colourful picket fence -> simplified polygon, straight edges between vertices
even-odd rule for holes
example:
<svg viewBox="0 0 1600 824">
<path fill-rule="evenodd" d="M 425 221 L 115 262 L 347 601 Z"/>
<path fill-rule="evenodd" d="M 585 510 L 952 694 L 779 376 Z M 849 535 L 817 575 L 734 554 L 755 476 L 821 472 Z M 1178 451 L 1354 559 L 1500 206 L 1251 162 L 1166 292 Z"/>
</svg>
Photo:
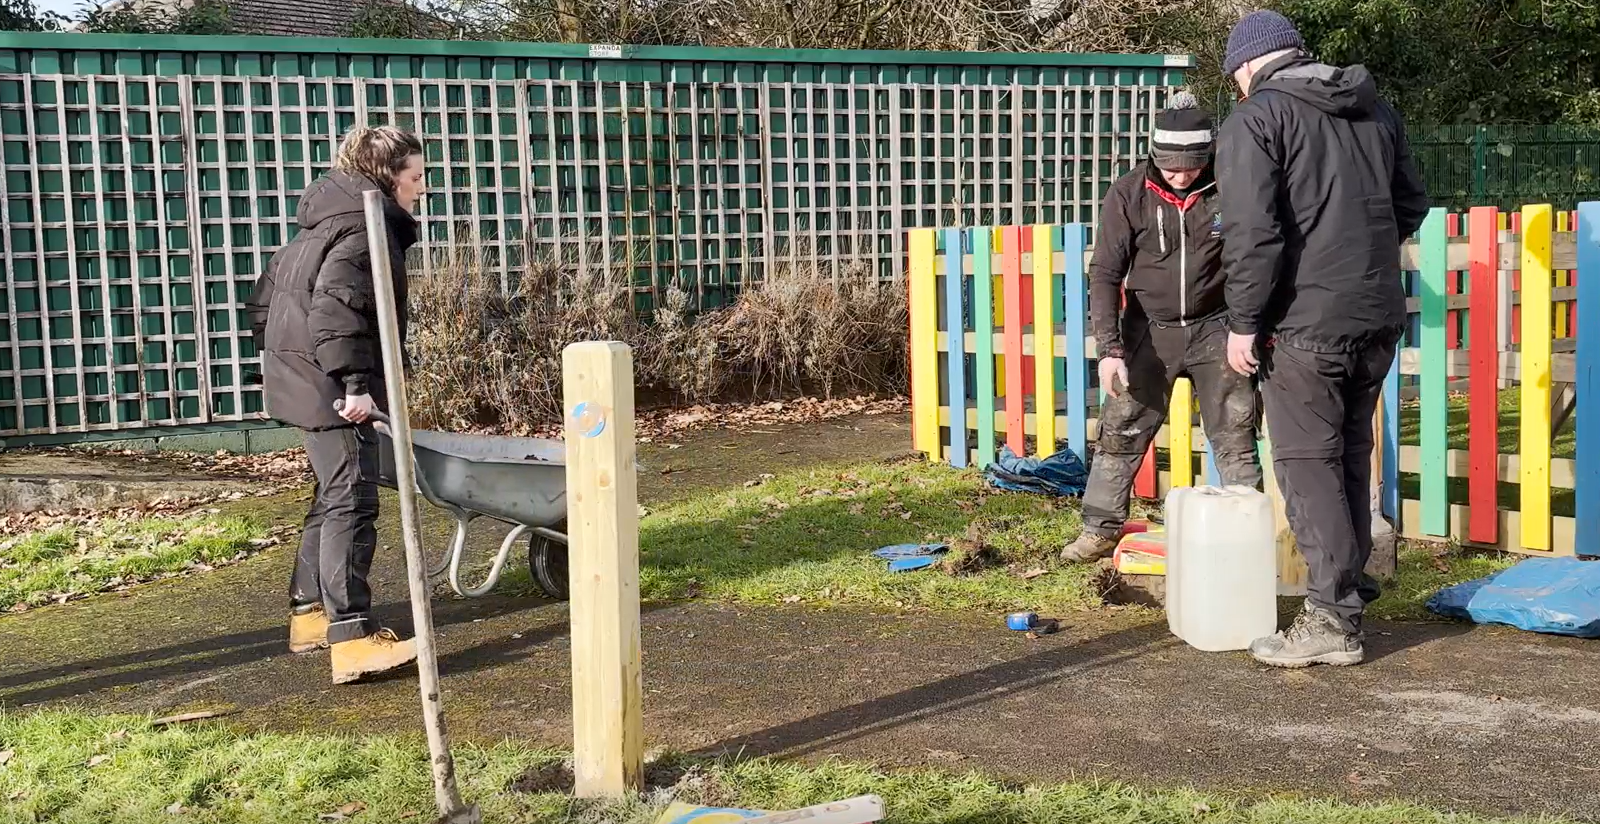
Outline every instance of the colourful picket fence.
<svg viewBox="0 0 1600 824">
<path fill-rule="evenodd" d="M 1600 381 L 1576 363 L 1600 363 L 1600 333 L 1583 340 L 1577 332 L 1600 325 L 1600 203 L 1584 203 L 1573 213 L 1556 213 L 1547 205 L 1528 206 L 1512 215 L 1487 206 L 1456 216 L 1435 208 L 1416 237 L 1401 248 L 1413 321 L 1392 368 L 1374 424 L 1377 443 L 1373 457 L 1376 503 L 1407 537 L 1459 542 L 1538 554 L 1600 554 L 1600 458 L 1592 442 L 1600 427 Z M 908 240 L 914 448 L 957 467 L 988 465 L 1001 449 L 1044 457 L 1063 447 L 1087 460 L 1102 394 L 1095 384 L 1095 342 L 1087 331 L 1087 227 L 1077 224 L 911 230 Z M 1169 488 L 1217 480 L 1188 380 L 1179 379 L 1168 421 L 1145 461 L 1134 491 L 1144 497 L 1160 497 Z M 1260 443 L 1272 492 L 1269 436 Z"/>
</svg>

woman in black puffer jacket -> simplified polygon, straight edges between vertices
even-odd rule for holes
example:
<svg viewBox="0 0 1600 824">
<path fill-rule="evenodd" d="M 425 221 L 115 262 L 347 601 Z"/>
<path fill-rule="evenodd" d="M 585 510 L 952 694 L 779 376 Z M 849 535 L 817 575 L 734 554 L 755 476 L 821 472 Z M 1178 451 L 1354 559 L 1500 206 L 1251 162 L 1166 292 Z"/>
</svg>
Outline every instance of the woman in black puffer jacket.
<svg viewBox="0 0 1600 824">
<path fill-rule="evenodd" d="M 258 281 L 247 307 L 261 358 L 266 410 L 275 419 L 301 429 L 317 483 L 291 585 L 290 649 L 298 653 L 331 647 L 333 681 L 338 684 L 403 666 L 416 659 L 415 644 L 372 622 L 368 576 L 376 544 L 378 440 L 369 420 L 375 411 L 388 411 L 363 200 L 365 191 L 383 191 L 389 235 L 391 270 L 403 342 L 406 326 L 405 252 L 419 237 L 412 211 L 423 190 L 422 143 L 411 133 L 388 126 L 354 129 L 343 141 L 334 171 L 312 184 L 299 200 L 297 237 L 277 253 Z"/>
</svg>

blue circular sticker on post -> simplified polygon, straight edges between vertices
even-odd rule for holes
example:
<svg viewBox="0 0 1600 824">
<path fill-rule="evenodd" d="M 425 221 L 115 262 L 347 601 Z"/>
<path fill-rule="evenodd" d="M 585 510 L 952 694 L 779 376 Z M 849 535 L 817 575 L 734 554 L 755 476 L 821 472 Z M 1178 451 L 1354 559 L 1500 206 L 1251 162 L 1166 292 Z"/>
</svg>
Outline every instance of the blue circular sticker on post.
<svg viewBox="0 0 1600 824">
<path fill-rule="evenodd" d="M 573 408 L 569 418 L 569 424 L 584 438 L 596 438 L 605 430 L 607 423 L 607 417 L 606 410 L 601 406 L 587 402 L 581 402 Z"/>
</svg>

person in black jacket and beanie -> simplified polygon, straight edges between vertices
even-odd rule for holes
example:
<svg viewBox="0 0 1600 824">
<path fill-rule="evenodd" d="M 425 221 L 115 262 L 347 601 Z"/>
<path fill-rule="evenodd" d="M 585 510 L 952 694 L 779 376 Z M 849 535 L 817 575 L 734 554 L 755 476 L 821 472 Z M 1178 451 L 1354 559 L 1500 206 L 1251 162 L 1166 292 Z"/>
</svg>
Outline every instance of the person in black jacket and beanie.
<svg viewBox="0 0 1600 824">
<path fill-rule="evenodd" d="M 368 190 L 383 192 L 401 340 L 405 338 L 407 284 L 404 257 L 419 235 L 412 211 L 423 189 L 422 145 L 413 134 L 388 126 L 355 129 L 343 140 L 334 171 L 312 184 L 299 199 L 297 236 L 277 253 L 257 283 L 247 308 L 262 359 L 265 402 L 270 417 L 303 430 L 316 485 L 291 583 L 290 649 L 297 654 L 331 647 L 331 674 L 336 685 L 406 665 L 416 658 L 414 640 L 401 641 L 393 631 L 373 624 L 368 576 L 376 545 L 378 441 L 370 421 L 375 411 L 388 411 L 363 197 Z"/>
<path fill-rule="evenodd" d="M 1213 123 L 1190 94 L 1180 92 L 1155 119 L 1149 159 L 1118 179 L 1106 194 L 1089 272 L 1091 321 L 1098 348 L 1100 384 L 1107 392 L 1082 509 L 1084 530 L 1062 553 L 1063 561 L 1088 562 L 1112 554 L 1126 522 L 1134 479 L 1149 446 L 1167 416 L 1173 384 L 1181 374 L 1191 377 L 1197 389 L 1202 418 L 1223 482 L 1255 487 L 1263 478 L 1255 443 L 1258 413 L 1254 380 L 1230 370 L 1226 356 L 1227 331 L 1217 186 L 1212 169 Z"/>
<path fill-rule="evenodd" d="M 1255 642 L 1249 652 L 1263 664 L 1286 667 L 1359 664 L 1364 658 L 1364 607 L 1378 596 L 1378 585 L 1364 570 L 1372 550 L 1370 496 L 1371 421 L 1407 317 L 1399 259 L 1400 243 L 1419 229 L 1429 206 L 1398 115 L 1378 94 L 1374 79 L 1364 67 L 1336 68 L 1311 60 L 1293 23 L 1274 11 L 1256 11 L 1242 18 L 1229 35 L 1224 64 L 1245 96 L 1221 130 L 1218 149 L 1231 366 L 1242 375 L 1260 373 L 1275 466 L 1292 531 L 1309 567 L 1309 597 L 1290 629 Z"/>
</svg>

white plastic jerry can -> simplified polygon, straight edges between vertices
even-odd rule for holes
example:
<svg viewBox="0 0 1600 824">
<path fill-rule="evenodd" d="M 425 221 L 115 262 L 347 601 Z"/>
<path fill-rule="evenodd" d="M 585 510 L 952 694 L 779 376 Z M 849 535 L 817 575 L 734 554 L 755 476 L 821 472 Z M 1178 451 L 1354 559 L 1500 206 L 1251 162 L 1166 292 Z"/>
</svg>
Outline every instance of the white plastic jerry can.
<svg viewBox="0 0 1600 824">
<path fill-rule="evenodd" d="M 1170 632 L 1196 649 L 1214 652 L 1246 649 L 1253 640 L 1273 634 L 1277 628 L 1277 572 L 1274 513 L 1270 497 L 1248 486 L 1173 488 L 1165 500 L 1167 539 L 1165 606 Z"/>
</svg>

